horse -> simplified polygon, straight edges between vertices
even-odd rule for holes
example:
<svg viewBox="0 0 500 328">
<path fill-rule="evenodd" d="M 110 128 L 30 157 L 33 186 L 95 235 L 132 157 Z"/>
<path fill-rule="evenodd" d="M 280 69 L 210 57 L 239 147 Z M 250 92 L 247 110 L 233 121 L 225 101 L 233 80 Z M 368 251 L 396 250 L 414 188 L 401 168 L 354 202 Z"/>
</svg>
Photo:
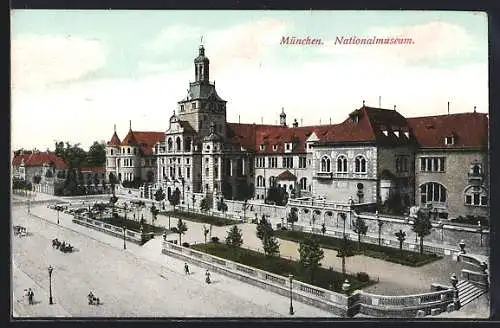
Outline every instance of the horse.
<svg viewBox="0 0 500 328">
<path fill-rule="evenodd" d="M 60 244 L 61 246 L 60 240 L 59 242 L 57 238 L 55 239 L 53 239 L 52 242 L 52 247 L 55 248 L 59 248 Z"/>
</svg>

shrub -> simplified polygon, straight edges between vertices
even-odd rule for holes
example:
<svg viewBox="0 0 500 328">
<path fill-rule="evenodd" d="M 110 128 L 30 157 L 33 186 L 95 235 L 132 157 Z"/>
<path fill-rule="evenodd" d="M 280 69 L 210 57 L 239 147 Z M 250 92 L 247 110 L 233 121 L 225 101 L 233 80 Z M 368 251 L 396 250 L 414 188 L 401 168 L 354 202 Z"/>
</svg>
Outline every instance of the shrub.
<svg viewBox="0 0 500 328">
<path fill-rule="evenodd" d="M 175 227 L 171 227 L 170 230 L 171 232 L 176 233 L 177 233 L 177 228 Z"/>
<path fill-rule="evenodd" d="M 219 238 L 215 236 L 211 238 L 212 243 L 219 243 Z"/>
<path fill-rule="evenodd" d="M 183 242 L 182 245 L 184 247 L 188 247 L 191 245 L 187 242 Z"/>
<path fill-rule="evenodd" d="M 368 282 L 369 280 L 369 275 L 365 272 L 359 272 L 356 274 L 356 278 L 361 282 Z"/>
</svg>

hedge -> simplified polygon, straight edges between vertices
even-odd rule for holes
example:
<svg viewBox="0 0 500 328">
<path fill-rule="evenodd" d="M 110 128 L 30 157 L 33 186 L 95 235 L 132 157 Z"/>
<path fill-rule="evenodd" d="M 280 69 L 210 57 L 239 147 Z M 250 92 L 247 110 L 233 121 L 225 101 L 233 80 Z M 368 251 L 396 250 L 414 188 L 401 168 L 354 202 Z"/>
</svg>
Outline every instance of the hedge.
<svg viewBox="0 0 500 328">
<path fill-rule="evenodd" d="M 211 224 L 217 226 L 224 226 L 238 224 L 242 222 L 235 220 L 208 215 L 197 213 L 188 212 L 180 211 L 167 211 L 165 212 L 160 212 L 161 215 L 171 216 L 184 219 L 191 221 L 204 223 Z"/>
<path fill-rule="evenodd" d="M 98 216 L 93 219 L 99 221 L 119 227 L 126 226 L 127 229 L 138 232 L 140 231 L 140 221 L 133 220 L 127 219 L 121 216 L 115 217 L 103 217 L 102 219 Z M 145 233 L 149 232 L 162 233 L 165 231 L 165 228 L 151 225 L 144 222 L 143 227 Z"/>
<path fill-rule="evenodd" d="M 384 260 L 391 262 L 413 267 L 418 267 L 440 259 L 443 257 L 430 253 L 419 254 L 421 253 L 407 250 L 400 250 L 399 248 L 395 248 L 374 244 L 361 242 L 360 249 L 358 252 L 358 241 L 350 240 L 350 251 L 346 256 L 363 255 Z M 299 242 L 309 236 L 313 235 L 320 245 L 323 248 L 339 250 L 343 239 L 334 237 L 326 236 L 298 231 L 280 230 L 275 232 L 278 238 Z"/>
<path fill-rule="evenodd" d="M 336 292 L 342 292 L 342 285 L 344 280 L 342 273 L 320 267 L 315 274 L 315 279 L 311 283 L 309 273 L 303 268 L 299 262 L 279 257 L 270 257 L 256 251 L 237 247 L 232 247 L 225 244 L 208 243 L 206 244 L 200 244 L 192 245 L 191 248 L 232 261 L 286 277 L 291 273 L 296 280 L 326 289 L 332 290 Z M 350 292 L 369 286 L 377 282 L 371 280 L 361 281 L 356 276 L 346 275 L 351 285 Z M 363 275 L 362 280 L 368 277 Z"/>
</svg>

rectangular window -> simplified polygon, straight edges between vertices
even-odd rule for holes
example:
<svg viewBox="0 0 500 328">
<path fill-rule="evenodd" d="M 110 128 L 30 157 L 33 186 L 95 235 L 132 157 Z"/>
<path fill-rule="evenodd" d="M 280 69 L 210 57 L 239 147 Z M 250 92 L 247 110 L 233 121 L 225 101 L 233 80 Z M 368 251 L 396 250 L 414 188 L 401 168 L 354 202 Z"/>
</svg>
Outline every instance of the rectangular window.
<svg viewBox="0 0 500 328">
<path fill-rule="evenodd" d="M 306 166 L 307 162 L 306 157 L 299 157 L 299 168 L 306 168 Z"/>
<path fill-rule="evenodd" d="M 473 195 L 473 205 L 479 205 L 480 203 L 480 195 L 476 193 L 474 194 Z"/>
<path fill-rule="evenodd" d="M 488 205 L 488 200 L 487 196 L 481 196 L 481 205 L 485 205 L 484 206 Z"/>
<path fill-rule="evenodd" d="M 190 179 L 190 167 L 187 167 L 186 170 L 186 175 L 187 179 Z"/>
<path fill-rule="evenodd" d="M 445 157 L 423 157 L 421 158 L 420 159 L 420 167 L 421 171 L 426 172 L 445 172 Z"/>
<path fill-rule="evenodd" d="M 181 176 L 182 176 L 182 168 L 180 167 L 178 167 L 178 175 Z"/>
<path fill-rule="evenodd" d="M 472 196 L 470 195 L 466 195 L 465 198 L 465 202 L 467 205 L 471 205 L 472 203 Z"/>
<path fill-rule="evenodd" d="M 217 179 L 219 178 L 218 170 L 218 166 L 214 166 L 214 178 Z"/>
<path fill-rule="evenodd" d="M 205 170 L 205 174 L 207 178 L 209 175 L 209 169 L 208 166 Z"/>
<path fill-rule="evenodd" d="M 188 158 L 186 158 L 186 164 L 190 164 L 190 159 Z"/>
</svg>

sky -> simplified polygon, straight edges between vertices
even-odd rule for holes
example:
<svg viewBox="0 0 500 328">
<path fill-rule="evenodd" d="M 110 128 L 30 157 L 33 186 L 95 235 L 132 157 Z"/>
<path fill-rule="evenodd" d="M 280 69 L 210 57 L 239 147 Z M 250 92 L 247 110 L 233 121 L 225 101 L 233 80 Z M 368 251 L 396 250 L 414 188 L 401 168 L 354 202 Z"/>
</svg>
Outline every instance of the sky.
<svg viewBox="0 0 500 328">
<path fill-rule="evenodd" d="M 486 14 L 477 12 L 363 11 L 232 11 L 12 10 L 11 15 L 11 99 L 12 149 L 53 149 L 56 141 L 79 143 L 86 149 L 95 141 L 109 141 L 115 124 L 119 137 L 123 139 L 129 129 L 129 119 L 135 131 L 165 131 L 178 102 L 186 96 L 190 81 L 194 80 L 194 59 L 202 42 L 210 62 L 210 80 L 215 82 L 218 94 L 227 101 L 227 120 L 231 122 L 277 124 L 283 107 L 290 125 L 295 117 L 303 125 L 339 123 L 365 102 L 367 106 L 395 109 L 407 117 L 445 114 L 450 101 L 450 113 L 469 112 L 476 106 L 478 112 L 488 112 L 488 34 Z M 339 44 L 336 40 L 343 38 L 412 38 L 412 44 L 372 45 Z M 281 45 L 281 39 L 287 37 L 321 39 L 321 45 Z"/>
</svg>

